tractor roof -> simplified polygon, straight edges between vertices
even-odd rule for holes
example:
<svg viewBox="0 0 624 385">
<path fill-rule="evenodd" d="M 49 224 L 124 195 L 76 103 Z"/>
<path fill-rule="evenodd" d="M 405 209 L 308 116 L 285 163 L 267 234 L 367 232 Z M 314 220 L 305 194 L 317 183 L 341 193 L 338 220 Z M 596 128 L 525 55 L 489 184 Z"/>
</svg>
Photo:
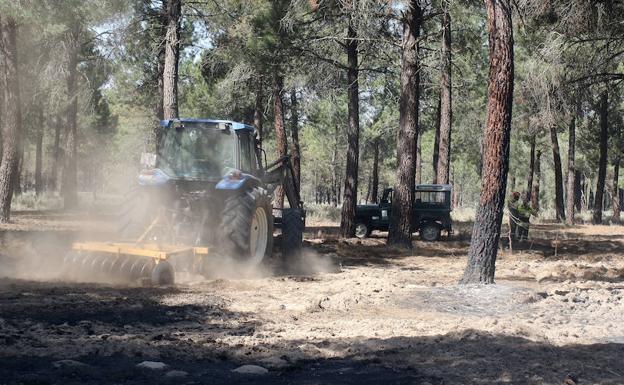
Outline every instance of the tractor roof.
<svg viewBox="0 0 624 385">
<path fill-rule="evenodd" d="M 164 127 L 169 127 L 172 123 L 176 122 L 187 123 L 195 123 L 216 124 L 214 125 L 223 124 L 230 125 L 233 130 L 246 130 L 254 133 L 255 128 L 253 126 L 238 122 L 228 120 L 212 119 L 181 118 L 177 118 L 175 119 L 161 120 L 160 125 Z"/>
</svg>

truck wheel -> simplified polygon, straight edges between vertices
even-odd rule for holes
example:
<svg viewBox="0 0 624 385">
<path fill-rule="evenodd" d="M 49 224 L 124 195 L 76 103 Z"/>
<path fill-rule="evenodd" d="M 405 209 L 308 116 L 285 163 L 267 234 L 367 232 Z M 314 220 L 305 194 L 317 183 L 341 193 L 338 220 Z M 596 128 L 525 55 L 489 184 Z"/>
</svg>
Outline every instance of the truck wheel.
<svg viewBox="0 0 624 385">
<path fill-rule="evenodd" d="M 239 258 L 253 265 L 258 265 L 266 261 L 272 253 L 273 237 L 273 228 L 272 205 L 266 190 L 259 188 L 255 188 L 241 194 L 232 195 L 225 200 L 225 206 L 221 216 L 221 221 L 219 232 L 222 251 L 230 256 Z"/>
<path fill-rule="evenodd" d="M 301 257 L 301 253 L 304 228 L 305 226 L 302 217 L 302 209 L 292 208 L 288 209 L 283 209 L 282 214 L 282 253 L 284 261 L 296 259 Z"/>
<path fill-rule="evenodd" d="M 356 225 L 355 236 L 360 239 L 363 239 L 369 237 L 371 233 L 371 231 L 367 224 L 366 224 L 362 222 L 358 222 Z"/>
<path fill-rule="evenodd" d="M 441 231 L 440 227 L 435 223 L 426 223 L 420 226 L 420 236 L 423 241 L 432 242 L 439 240 Z"/>
</svg>

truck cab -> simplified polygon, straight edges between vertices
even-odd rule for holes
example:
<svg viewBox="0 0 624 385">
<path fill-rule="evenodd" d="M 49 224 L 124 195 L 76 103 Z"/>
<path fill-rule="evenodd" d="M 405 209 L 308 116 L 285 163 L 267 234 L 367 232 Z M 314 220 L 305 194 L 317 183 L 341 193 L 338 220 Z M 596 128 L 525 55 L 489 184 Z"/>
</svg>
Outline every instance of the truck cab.
<svg viewBox="0 0 624 385">
<path fill-rule="evenodd" d="M 442 230 L 452 235 L 452 221 L 450 215 L 452 186 L 447 184 L 421 184 L 416 186 L 412 220 L 412 232 L 418 232 L 422 240 L 431 242 L 439 240 Z M 356 209 L 356 237 L 361 238 L 367 238 L 373 230 L 388 231 L 392 207 L 393 189 L 388 188 L 383 191 L 382 197 L 377 204 L 358 205 Z"/>
</svg>

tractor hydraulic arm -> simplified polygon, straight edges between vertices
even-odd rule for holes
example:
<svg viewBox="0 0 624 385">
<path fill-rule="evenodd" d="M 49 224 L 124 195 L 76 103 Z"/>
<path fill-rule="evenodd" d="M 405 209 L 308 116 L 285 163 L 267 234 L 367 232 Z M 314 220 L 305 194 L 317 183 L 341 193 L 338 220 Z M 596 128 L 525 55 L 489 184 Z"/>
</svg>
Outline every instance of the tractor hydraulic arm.
<svg viewBox="0 0 624 385">
<path fill-rule="evenodd" d="M 291 208 L 303 208 L 303 204 L 299 192 L 295 186 L 298 185 L 290 159 L 290 155 L 284 155 L 266 167 L 263 181 L 268 184 L 281 185 L 283 188 Z"/>
</svg>

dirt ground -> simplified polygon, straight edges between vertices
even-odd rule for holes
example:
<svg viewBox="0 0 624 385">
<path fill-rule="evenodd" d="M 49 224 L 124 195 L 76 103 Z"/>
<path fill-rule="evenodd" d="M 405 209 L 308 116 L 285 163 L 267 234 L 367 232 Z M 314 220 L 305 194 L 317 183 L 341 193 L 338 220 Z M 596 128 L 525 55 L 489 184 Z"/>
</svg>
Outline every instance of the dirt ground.
<svg viewBox="0 0 624 385">
<path fill-rule="evenodd" d="M 568 374 L 577 379 L 576 384 L 624 384 L 624 227 L 539 225 L 532 228 L 532 240 L 522 246 L 501 242 L 495 286 L 457 286 L 466 262 L 470 223 L 458 223 L 456 234 L 435 244 L 415 241 L 411 254 L 387 248 L 381 233 L 363 241 L 337 239 L 335 226 L 310 225 L 305 238 L 307 274 L 295 275 L 260 273 L 237 277 L 221 272 L 221 278 L 179 277 L 177 286 L 166 288 L 64 282 L 55 277 L 55 268 L 71 240 L 86 237 L 105 238 L 105 222 L 23 213 L 13 225 L 0 227 L 0 328 L 0 384 L 13 384 L 292 383 L 315 384 L 335 383 L 448 384 L 563 384 Z M 244 364 L 256 365 L 267 370 L 255 375 L 232 371 Z M 136 366 L 145 361 L 163 362 L 167 367 L 152 369 Z"/>
</svg>

